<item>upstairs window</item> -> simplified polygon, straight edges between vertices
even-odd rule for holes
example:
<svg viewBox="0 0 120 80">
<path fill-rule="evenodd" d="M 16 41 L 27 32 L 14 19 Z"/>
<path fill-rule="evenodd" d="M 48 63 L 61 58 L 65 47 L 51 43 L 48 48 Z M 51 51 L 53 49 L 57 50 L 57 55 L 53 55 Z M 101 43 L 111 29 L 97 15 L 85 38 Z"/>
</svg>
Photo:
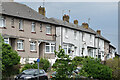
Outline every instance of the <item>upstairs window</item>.
<svg viewBox="0 0 120 80">
<path fill-rule="evenodd" d="M 31 32 L 35 32 L 35 22 L 32 22 Z"/>
<path fill-rule="evenodd" d="M 14 26 L 14 18 L 11 18 L 11 25 Z"/>
<path fill-rule="evenodd" d="M 85 33 L 82 33 L 82 41 L 85 41 Z"/>
<path fill-rule="evenodd" d="M 32 51 L 36 51 L 36 43 L 35 42 L 31 42 L 30 45 L 30 50 Z"/>
<path fill-rule="evenodd" d="M 19 30 L 23 30 L 23 20 L 19 20 Z"/>
<path fill-rule="evenodd" d="M 42 31 L 42 23 L 40 23 L 40 31 Z"/>
<path fill-rule="evenodd" d="M 0 17 L 0 27 L 6 27 L 6 21 L 5 17 L 1 16 Z"/>
<path fill-rule="evenodd" d="M 19 50 L 23 50 L 24 48 L 23 49 L 23 44 L 24 40 L 18 40 L 17 43 L 17 49 Z"/>
<path fill-rule="evenodd" d="M 50 26 L 46 26 L 46 34 L 51 34 L 51 27 Z"/>
<path fill-rule="evenodd" d="M 67 27 L 66 29 L 65 27 L 65 35 L 67 35 L 68 31 Z"/>
<path fill-rule="evenodd" d="M 74 31 L 74 39 L 77 39 L 77 33 L 78 32 Z"/>
</svg>

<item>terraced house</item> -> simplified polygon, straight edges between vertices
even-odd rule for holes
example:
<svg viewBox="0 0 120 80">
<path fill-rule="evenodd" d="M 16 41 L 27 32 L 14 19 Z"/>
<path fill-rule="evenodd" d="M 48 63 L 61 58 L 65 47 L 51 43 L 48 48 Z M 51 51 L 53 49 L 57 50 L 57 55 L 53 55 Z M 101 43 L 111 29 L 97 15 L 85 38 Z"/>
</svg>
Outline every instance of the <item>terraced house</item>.
<svg viewBox="0 0 120 80">
<path fill-rule="evenodd" d="M 55 58 L 54 52 L 55 46 L 55 24 L 54 24 L 47 18 L 44 15 L 38 14 L 41 13 L 41 9 L 43 12 L 44 8 L 40 7 L 39 9 L 39 13 L 30 8 L 25 5 L 13 2 L 4 2 L 0 5 L 2 6 L 2 11 L 0 17 L 0 28 L 2 35 L 4 38 L 5 43 L 10 44 L 14 50 L 16 50 L 21 57 L 21 63 L 23 63 L 24 64 L 27 60 L 30 63 L 37 59 L 37 58 L 42 57 L 46 58 L 51 59 L 51 60 Z M 45 11 L 44 12 L 45 14 Z"/>
<path fill-rule="evenodd" d="M 0 6 L 2 10 L 0 12 L 0 32 L 4 38 L 5 43 L 10 44 L 13 49 L 16 50 L 21 57 L 21 63 L 24 64 L 27 62 L 31 63 L 37 60 L 37 58 L 42 58 L 40 57 L 47 58 L 52 64 L 54 63 L 56 58 L 54 52 L 54 50 L 58 50 L 59 44 L 64 49 L 66 54 L 70 55 L 71 58 L 74 58 L 76 56 L 90 56 L 95 58 L 99 58 L 104 61 L 105 60 L 111 58 L 113 58 L 115 53 L 115 47 L 111 45 L 109 40 L 105 39 L 101 34 L 101 32 L 100 30 L 96 31 L 90 28 L 89 24 L 85 23 L 82 23 L 81 27 L 78 23 L 78 20 L 74 20 L 74 22 L 73 23 L 69 22 L 69 15 L 65 15 L 63 16 L 63 20 L 61 20 L 53 18 L 49 18 L 45 17 L 45 8 L 40 6 L 38 9 L 38 12 L 25 5 L 19 3 L 13 2 L 2 2 L 0 5 Z"/>
</svg>

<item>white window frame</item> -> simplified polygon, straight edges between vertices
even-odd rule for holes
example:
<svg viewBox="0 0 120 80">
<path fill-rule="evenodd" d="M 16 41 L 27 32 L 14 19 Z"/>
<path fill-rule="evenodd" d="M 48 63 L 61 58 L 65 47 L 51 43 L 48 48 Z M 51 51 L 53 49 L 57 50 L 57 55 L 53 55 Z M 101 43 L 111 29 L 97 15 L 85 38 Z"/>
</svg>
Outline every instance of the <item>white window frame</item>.
<svg viewBox="0 0 120 80">
<path fill-rule="evenodd" d="M 18 40 L 17 43 L 17 50 L 24 50 L 24 40 Z M 20 48 L 19 49 L 19 47 L 20 47 Z"/>
<path fill-rule="evenodd" d="M 21 18 L 19 21 L 19 30 L 23 30 L 23 20 Z"/>
<path fill-rule="evenodd" d="M 31 27 L 31 32 L 36 32 L 35 27 L 36 23 L 35 25 L 35 22 L 32 22 Z"/>
<path fill-rule="evenodd" d="M 82 36 L 82 41 L 85 41 L 85 33 L 83 31 Z"/>
<path fill-rule="evenodd" d="M 0 16 L 0 20 L 1 24 L 0 27 L 6 27 L 6 18 L 4 16 Z"/>
<path fill-rule="evenodd" d="M 40 23 L 40 31 L 42 31 L 42 23 Z"/>
<path fill-rule="evenodd" d="M 53 43 L 47 43 L 45 44 L 45 49 L 45 53 L 54 53 L 55 48 L 55 44 Z M 46 47 L 49 47 L 49 52 L 46 51 L 47 50 Z M 51 50 L 52 48 L 53 46 L 53 51 Z M 46 45 L 47 44 L 48 44 L 50 45 Z"/>
<path fill-rule="evenodd" d="M 46 26 L 46 34 L 51 34 L 51 29 L 52 31 L 51 27 L 52 28 L 51 26 Z"/>
<path fill-rule="evenodd" d="M 11 25 L 14 26 L 14 18 L 11 18 Z"/>
<path fill-rule="evenodd" d="M 9 44 L 9 38 L 4 38 L 4 43 L 8 44 Z M 8 43 L 6 43 L 6 42 L 7 42 Z"/>
<path fill-rule="evenodd" d="M 30 42 L 30 51 L 36 51 L 36 42 Z M 31 48 L 32 46 L 32 50 Z"/>
<path fill-rule="evenodd" d="M 77 31 L 74 31 L 74 38 L 76 41 L 77 37 Z"/>
</svg>

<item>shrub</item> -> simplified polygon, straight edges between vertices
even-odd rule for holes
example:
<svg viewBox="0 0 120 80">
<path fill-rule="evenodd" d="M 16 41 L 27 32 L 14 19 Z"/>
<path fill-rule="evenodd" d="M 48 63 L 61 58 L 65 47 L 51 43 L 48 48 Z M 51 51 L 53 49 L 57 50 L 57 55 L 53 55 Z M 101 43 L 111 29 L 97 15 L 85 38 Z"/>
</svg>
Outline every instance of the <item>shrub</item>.
<svg viewBox="0 0 120 80">
<path fill-rule="evenodd" d="M 0 36 L 0 55 L 3 55 L 1 56 L 0 57 L 1 59 L 2 57 L 2 73 L 4 77 L 8 77 L 15 74 L 19 72 L 19 68 L 15 68 L 16 65 L 21 64 L 19 63 L 20 61 L 20 56 L 18 56 L 17 52 L 13 50 L 11 46 L 9 44 L 5 44 L 3 39 L 1 35 Z"/>
<path fill-rule="evenodd" d="M 106 65 L 110 67 L 112 70 L 112 77 L 116 80 L 120 79 L 120 59 L 116 57 L 117 58 L 107 60 L 106 63 Z"/>
<path fill-rule="evenodd" d="M 83 76 L 86 75 L 86 77 L 92 77 L 96 79 L 109 80 L 112 78 L 112 69 L 107 66 L 106 66 L 100 63 L 100 60 L 98 59 L 91 58 L 89 57 L 84 59 L 84 61 L 83 61 L 83 66 L 81 72 L 80 72 L 80 75 L 83 75 Z M 84 75 L 83 74 L 84 74 Z"/>
<path fill-rule="evenodd" d="M 39 67 L 40 69 L 44 69 L 46 72 L 50 66 L 50 62 L 46 59 L 40 58 Z M 22 71 L 28 69 L 38 69 L 38 65 L 35 61 L 34 64 L 25 64 L 23 68 L 22 67 Z"/>
<path fill-rule="evenodd" d="M 77 66 L 81 65 L 82 62 L 84 58 L 79 56 L 77 56 L 73 58 L 72 62 Z"/>
</svg>

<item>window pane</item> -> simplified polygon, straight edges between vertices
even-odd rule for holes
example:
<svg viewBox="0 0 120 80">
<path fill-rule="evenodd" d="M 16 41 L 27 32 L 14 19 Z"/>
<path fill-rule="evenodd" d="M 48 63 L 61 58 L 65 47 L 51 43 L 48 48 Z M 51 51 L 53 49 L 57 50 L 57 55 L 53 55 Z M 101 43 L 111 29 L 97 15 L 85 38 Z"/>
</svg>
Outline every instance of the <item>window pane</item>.
<svg viewBox="0 0 120 80">
<path fill-rule="evenodd" d="M 46 52 L 50 52 L 50 47 L 48 46 L 46 46 Z"/>
<path fill-rule="evenodd" d="M 46 34 L 51 34 L 51 27 L 47 26 L 46 29 Z"/>
</svg>

